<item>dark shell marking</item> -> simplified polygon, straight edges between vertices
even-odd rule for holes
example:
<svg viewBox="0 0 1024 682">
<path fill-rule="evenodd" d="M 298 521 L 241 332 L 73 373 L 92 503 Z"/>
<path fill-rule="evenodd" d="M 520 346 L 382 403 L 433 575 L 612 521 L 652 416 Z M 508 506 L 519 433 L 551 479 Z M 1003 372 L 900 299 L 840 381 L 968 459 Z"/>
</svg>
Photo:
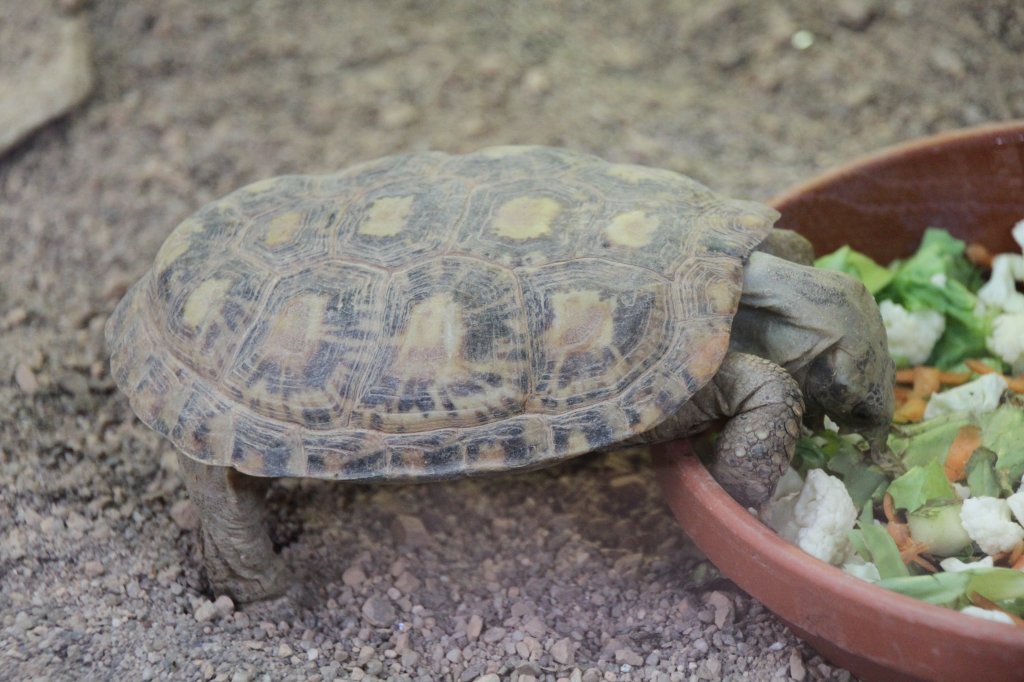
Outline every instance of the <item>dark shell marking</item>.
<svg viewBox="0 0 1024 682">
<path fill-rule="evenodd" d="M 724 357 L 746 257 L 767 234 L 777 214 L 759 204 L 730 200 L 681 175 L 637 166 L 612 164 L 578 153 L 539 147 L 502 147 L 462 156 L 428 153 L 385 158 L 328 176 L 282 176 L 247 186 L 198 211 L 170 234 L 150 271 L 126 294 L 106 327 L 113 376 L 140 418 L 197 460 L 265 476 L 308 476 L 334 479 L 421 478 L 534 466 L 622 441 L 662 423 L 712 377 Z"/>
</svg>

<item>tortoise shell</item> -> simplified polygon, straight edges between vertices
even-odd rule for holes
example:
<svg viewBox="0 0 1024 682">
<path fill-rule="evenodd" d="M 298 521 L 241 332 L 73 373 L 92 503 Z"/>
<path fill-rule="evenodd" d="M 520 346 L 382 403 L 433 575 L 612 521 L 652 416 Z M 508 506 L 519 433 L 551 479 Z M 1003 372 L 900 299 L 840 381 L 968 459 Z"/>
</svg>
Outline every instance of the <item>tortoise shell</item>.
<svg viewBox="0 0 1024 682">
<path fill-rule="evenodd" d="M 422 478 L 534 466 L 614 444 L 650 429 L 672 414 L 714 375 L 727 349 L 732 317 L 738 305 L 745 259 L 770 230 L 777 213 L 762 205 L 728 199 L 681 175 L 552 148 L 498 147 L 463 156 L 431 152 L 388 157 L 330 175 L 278 177 L 250 185 L 206 206 L 178 226 L 162 246 L 151 269 L 126 293 L 106 327 L 113 376 L 140 419 L 196 460 L 261 476 L 304 476 L 337 479 Z"/>
</svg>

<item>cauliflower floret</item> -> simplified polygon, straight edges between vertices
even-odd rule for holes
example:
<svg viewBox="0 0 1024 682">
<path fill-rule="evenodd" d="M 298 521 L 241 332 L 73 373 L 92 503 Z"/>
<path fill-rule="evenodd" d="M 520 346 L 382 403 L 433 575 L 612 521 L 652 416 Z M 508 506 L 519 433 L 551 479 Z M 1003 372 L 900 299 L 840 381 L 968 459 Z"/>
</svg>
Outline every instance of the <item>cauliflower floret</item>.
<svg viewBox="0 0 1024 682">
<path fill-rule="evenodd" d="M 966 606 L 960 610 L 961 613 L 997 622 L 1005 623 L 1013 625 L 1014 621 L 1008 614 L 992 609 L 987 609 L 975 606 Z"/>
<path fill-rule="evenodd" d="M 1024 527 L 1024 480 L 1016 492 L 1009 496 L 1006 500 L 1007 504 L 1018 522 Z"/>
<path fill-rule="evenodd" d="M 978 544 L 982 551 L 990 555 L 1010 550 L 1024 538 L 1024 527 L 1011 520 L 1011 509 L 1006 500 L 987 496 L 964 499 L 960 515 L 961 522 L 969 537 Z"/>
<path fill-rule="evenodd" d="M 924 414 L 925 420 L 946 414 L 958 412 L 970 412 L 976 414 L 994 411 L 999 405 L 1002 396 L 1008 386 L 1006 379 L 997 373 L 983 375 L 977 379 L 954 388 L 933 395 L 929 401 Z"/>
<path fill-rule="evenodd" d="M 842 564 L 841 569 L 848 574 L 871 583 L 879 582 L 881 578 L 879 570 L 874 562 L 865 562 L 855 554 Z"/>
<path fill-rule="evenodd" d="M 985 339 L 988 350 L 1010 365 L 1019 366 L 1024 360 L 1024 312 L 1009 312 L 996 316 L 992 323 L 992 334 Z"/>
<path fill-rule="evenodd" d="M 969 486 L 955 482 L 951 482 L 954 491 L 958 499 L 963 500 L 967 499 L 971 496 L 971 492 Z"/>
<path fill-rule="evenodd" d="M 945 329 L 945 318 L 941 313 L 929 310 L 912 312 L 892 301 L 884 300 L 879 303 L 879 307 L 888 338 L 889 353 L 901 364 L 919 365 L 926 361 Z"/>
<path fill-rule="evenodd" d="M 994 307 L 1007 312 L 1024 312 L 1024 295 L 1016 290 L 1016 282 L 1024 279 L 1024 256 L 1017 254 L 1001 254 L 993 257 L 991 273 L 989 279 L 978 291 L 978 298 L 987 306 Z"/>
<path fill-rule="evenodd" d="M 857 517 L 857 511 L 842 481 L 818 469 L 811 469 L 799 492 L 793 492 L 771 501 L 762 512 L 762 520 L 785 539 L 795 544 L 808 553 L 833 565 L 841 565 L 846 558 L 849 543 L 847 533 L 853 527 Z"/>
<path fill-rule="evenodd" d="M 970 562 L 965 562 L 955 557 L 950 557 L 940 561 L 940 565 L 943 571 L 950 573 L 956 573 L 968 571 L 978 568 L 990 568 L 994 566 L 994 559 L 990 556 L 986 556 L 978 561 Z"/>
</svg>

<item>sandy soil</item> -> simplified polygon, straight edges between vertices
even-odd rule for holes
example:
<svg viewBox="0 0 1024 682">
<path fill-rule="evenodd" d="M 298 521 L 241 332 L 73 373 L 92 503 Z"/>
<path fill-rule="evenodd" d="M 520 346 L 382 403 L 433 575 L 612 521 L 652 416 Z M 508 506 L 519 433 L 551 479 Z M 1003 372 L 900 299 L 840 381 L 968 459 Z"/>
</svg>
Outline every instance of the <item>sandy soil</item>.
<svg viewBox="0 0 1024 682">
<path fill-rule="evenodd" d="M 101 328 L 120 295 L 146 268 L 171 227 L 202 204 L 247 182 L 284 172 L 324 172 L 391 152 L 430 148 L 458 152 L 496 143 L 554 144 L 682 171 L 724 192 L 762 199 L 826 167 L 885 145 L 922 134 L 1024 115 L 1024 11 L 1017 0 L 841 0 L 828 10 L 811 10 L 811 3 L 744 0 L 433 2 L 358 0 L 344 2 L 135 0 L 58 3 L 85 16 L 94 44 L 96 90 L 86 103 L 0 158 L 0 679 L 321 679 L 586 680 L 849 679 L 798 642 L 772 615 L 718 575 L 679 532 L 658 493 L 644 456 L 589 456 L 543 472 L 506 478 L 389 488 L 288 481 L 274 486 L 270 499 L 276 543 L 314 596 L 309 603 L 278 602 L 240 609 L 206 592 L 196 555 L 196 517 L 180 483 L 172 450 L 133 418 L 108 376 Z M 16 68 L 17 52 L 7 51 L 0 70 Z"/>
</svg>

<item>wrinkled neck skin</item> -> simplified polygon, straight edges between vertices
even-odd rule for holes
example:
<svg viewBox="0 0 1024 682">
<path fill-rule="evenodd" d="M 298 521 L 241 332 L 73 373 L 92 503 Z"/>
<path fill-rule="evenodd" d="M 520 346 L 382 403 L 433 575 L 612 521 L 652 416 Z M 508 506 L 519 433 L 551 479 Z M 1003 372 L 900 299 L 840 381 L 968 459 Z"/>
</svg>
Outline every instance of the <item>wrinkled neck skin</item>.
<svg viewBox="0 0 1024 682">
<path fill-rule="evenodd" d="M 730 350 L 754 354 L 769 359 L 783 367 L 800 385 L 806 404 L 806 423 L 813 428 L 819 426 L 825 413 L 847 430 L 858 430 L 867 437 L 875 453 L 883 452 L 894 407 L 893 389 L 894 366 L 888 352 L 884 327 L 874 299 L 860 283 L 848 276 L 800 265 L 763 253 L 753 253 L 745 270 L 741 304 L 733 323 Z"/>
</svg>

